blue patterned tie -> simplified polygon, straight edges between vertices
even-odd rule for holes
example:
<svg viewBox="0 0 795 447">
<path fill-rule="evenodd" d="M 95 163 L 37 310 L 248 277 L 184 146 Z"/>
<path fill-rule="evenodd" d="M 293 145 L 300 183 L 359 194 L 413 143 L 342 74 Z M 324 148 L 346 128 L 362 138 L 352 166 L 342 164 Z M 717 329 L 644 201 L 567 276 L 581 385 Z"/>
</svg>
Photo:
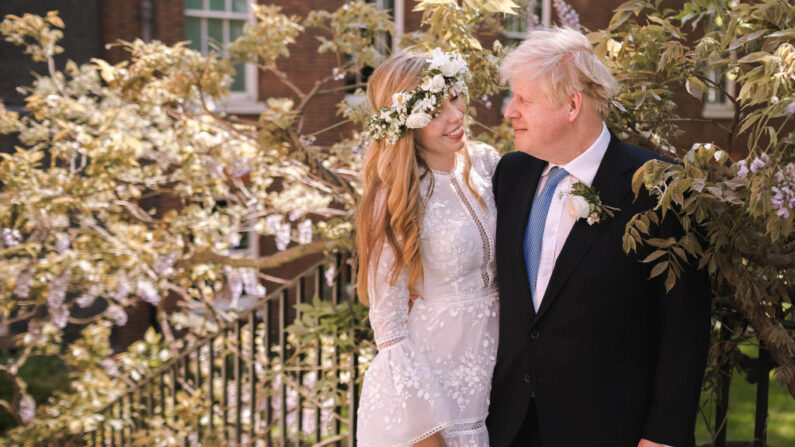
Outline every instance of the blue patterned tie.
<svg viewBox="0 0 795 447">
<path fill-rule="evenodd" d="M 548 175 L 548 179 L 540 195 L 535 198 L 528 220 L 525 234 L 524 245 L 524 256 L 531 293 L 534 303 L 541 297 L 534 297 L 541 254 L 545 225 L 547 216 L 554 193 L 559 182 L 565 178 L 568 174 L 567 170 L 557 167 L 552 167 Z"/>
</svg>

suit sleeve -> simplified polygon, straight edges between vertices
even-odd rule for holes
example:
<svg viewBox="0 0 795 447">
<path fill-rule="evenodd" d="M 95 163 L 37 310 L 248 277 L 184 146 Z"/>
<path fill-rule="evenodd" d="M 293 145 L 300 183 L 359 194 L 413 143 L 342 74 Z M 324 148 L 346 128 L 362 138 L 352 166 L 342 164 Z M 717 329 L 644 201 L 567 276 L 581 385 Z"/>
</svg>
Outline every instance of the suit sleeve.
<svg viewBox="0 0 795 447">
<path fill-rule="evenodd" d="M 694 431 L 699 402 L 699 398 L 710 340 L 710 293 L 709 278 L 706 271 L 697 269 L 695 265 L 685 266 L 674 288 L 667 294 L 662 279 L 656 277 L 651 290 L 657 295 L 658 305 L 659 349 L 651 403 L 645 423 L 643 438 L 651 441 L 676 447 L 688 447 L 694 444 Z M 669 215 L 661 224 L 660 237 L 681 236 L 682 230 L 675 216 Z"/>
</svg>

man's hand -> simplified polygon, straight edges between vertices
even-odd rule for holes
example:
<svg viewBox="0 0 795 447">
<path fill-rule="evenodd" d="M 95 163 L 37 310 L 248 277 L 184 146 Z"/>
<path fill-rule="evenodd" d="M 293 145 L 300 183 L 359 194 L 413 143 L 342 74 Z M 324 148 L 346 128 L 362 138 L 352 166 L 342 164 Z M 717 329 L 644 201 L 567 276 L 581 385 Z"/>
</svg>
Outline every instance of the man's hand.
<svg viewBox="0 0 795 447">
<path fill-rule="evenodd" d="M 638 447 L 667 447 L 662 444 L 657 443 L 644 439 L 643 439 L 639 442 Z"/>
<path fill-rule="evenodd" d="M 439 432 L 438 432 L 433 435 L 419 442 L 414 444 L 413 447 L 447 447 L 447 446 L 443 438 Z"/>
</svg>

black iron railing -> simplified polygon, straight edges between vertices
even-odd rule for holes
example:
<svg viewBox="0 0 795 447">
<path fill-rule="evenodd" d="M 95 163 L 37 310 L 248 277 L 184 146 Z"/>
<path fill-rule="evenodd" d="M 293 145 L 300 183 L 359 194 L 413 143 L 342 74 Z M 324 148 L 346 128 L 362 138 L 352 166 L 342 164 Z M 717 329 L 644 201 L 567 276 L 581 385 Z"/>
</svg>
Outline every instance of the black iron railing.
<svg viewBox="0 0 795 447">
<path fill-rule="evenodd" d="M 333 343 L 317 338 L 312 346 L 300 345 L 300 358 L 296 361 L 297 346 L 288 339 L 287 325 L 302 315 L 295 305 L 317 298 L 337 304 L 356 299 L 350 291 L 351 268 L 346 255 L 338 254 L 315 265 L 287 284 L 269 294 L 255 306 L 240 314 L 237 319 L 221 326 L 217 332 L 194 343 L 149 376 L 141 380 L 104 408 L 89 425 L 82 441 L 91 446 L 125 446 L 148 439 L 145 445 L 172 444 L 175 439 L 181 445 L 239 445 L 254 446 L 315 445 L 354 446 L 355 418 L 358 396 L 359 367 L 357 354 L 340 353 Z M 312 386 L 320 381 L 321 377 L 333 376 L 336 390 L 315 391 Z M 326 269 L 330 264 L 334 275 Z"/>
<path fill-rule="evenodd" d="M 351 285 L 351 267 L 347 255 L 338 254 L 315 265 L 287 284 L 271 293 L 254 307 L 240 314 L 236 320 L 221 326 L 217 332 L 199 340 L 148 377 L 142 379 L 109 405 L 89 423 L 82 441 L 90 446 L 129 446 L 136 439 L 140 445 L 173 444 L 174 439 L 166 440 L 157 436 L 177 436 L 179 445 L 292 446 L 354 446 L 359 389 L 357 385 L 360 372 L 358 354 L 339 352 L 333 340 L 318 338 L 302 345 L 289 338 L 287 327 L 302 315 L 297 303 L 306 303 L 315 298 L 336 304 L 354 301 Z M 758 370 L 754 440 L 746 442 L 726 442 L 731 369 L 728 358 L 719 361 L 723 366 L 715 403 L 714 424 L 716 431 L 713 447 L 766 447 L 769 382 L 769 371 L 775 365 L 766 350 L 760 349 L 758 359 L 751 359 L 750 369 Z M 347 337 L 356 344 L 354 333 L 333 334 L 328 338 Z M 328 276 L 327 265 L 332 265 L 334 275 Z M 317 386 L 323 378 L 326 390 Z M 148 444 L 141 444 L 140 439 L 152 439 Z"/>
</svg>

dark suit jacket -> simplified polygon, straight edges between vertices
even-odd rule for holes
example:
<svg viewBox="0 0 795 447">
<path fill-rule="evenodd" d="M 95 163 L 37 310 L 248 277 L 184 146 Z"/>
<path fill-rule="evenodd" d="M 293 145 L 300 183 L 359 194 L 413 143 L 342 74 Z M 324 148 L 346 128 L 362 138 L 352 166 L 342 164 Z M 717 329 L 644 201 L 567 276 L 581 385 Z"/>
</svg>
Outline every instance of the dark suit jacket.
<svg viewBox="0 0 795 447">
<path fill-rule="evenodd" d="M 525 227 L 545 162 L 521 152 L 507 153 L 499 163 L 493 179 L 498 214 L 496 246 L 500 309 L 499 345 L 487 423 L 492 447 L 511 446 L 526 414 L 531 395 L 535 395 L 543 447 L 636 447 L 641 438 L 678 447 L 694 446 L 694 426 L 709 340 L 710 307 L 708 274 L 687 266 L 673 290 L 666 294 L 661 277 L 649 280 L 651 265 L 638 262 L 644 254 L 628 255 L 622 251 L 622 236 L 630 217 L 654 205 L 644 190 L 636 201 L 631 190 L 631 176 L 643 163 L 655 157 L 651 152 L 623 143 L 611 134 L 611 141 L 592 183 L 604 204 L 620 208 L 616 214 L 590 227 L 583 218 L 576 222 L 561 251 L 537 315 L 533 309 L 522 250 Z M 661 238 L 681 233 L 681 227 L 673 216 L 651 231 Z"/>
</svg>

